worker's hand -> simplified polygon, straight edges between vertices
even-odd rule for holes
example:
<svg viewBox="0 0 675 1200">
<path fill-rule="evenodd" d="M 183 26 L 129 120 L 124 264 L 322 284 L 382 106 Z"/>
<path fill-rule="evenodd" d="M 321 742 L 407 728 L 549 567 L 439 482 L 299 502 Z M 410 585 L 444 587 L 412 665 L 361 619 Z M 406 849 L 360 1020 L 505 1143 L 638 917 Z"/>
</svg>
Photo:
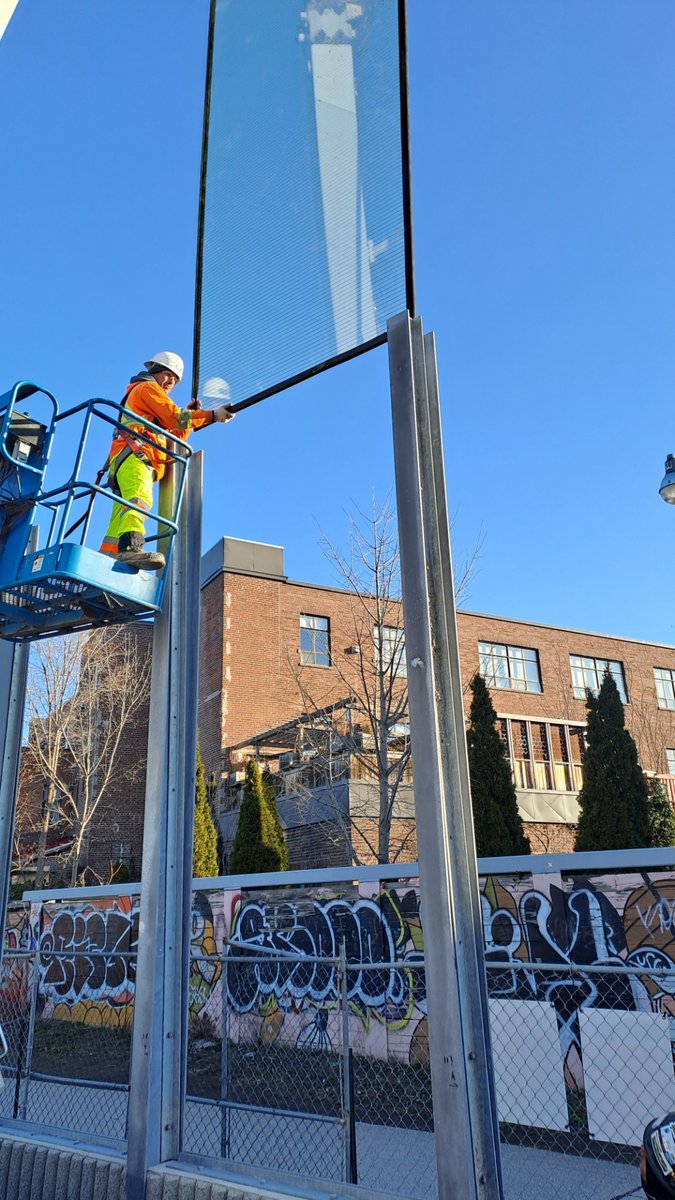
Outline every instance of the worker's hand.
<svg viewBox="0 0 675 1200">
<path fill-rule="evenodd" d="M 203 408 L 201 401 L 195 396 L 187 406 L 187 410 L 199 410 Z"/>
<path fill-rule="evenodd" d="M 213 409 L 214 417 L 214 421 L 223 423 L 232 419 L 237 415 L 231 410 L 231 406 L 227 405 L 221 405 Z"/>
</svg>

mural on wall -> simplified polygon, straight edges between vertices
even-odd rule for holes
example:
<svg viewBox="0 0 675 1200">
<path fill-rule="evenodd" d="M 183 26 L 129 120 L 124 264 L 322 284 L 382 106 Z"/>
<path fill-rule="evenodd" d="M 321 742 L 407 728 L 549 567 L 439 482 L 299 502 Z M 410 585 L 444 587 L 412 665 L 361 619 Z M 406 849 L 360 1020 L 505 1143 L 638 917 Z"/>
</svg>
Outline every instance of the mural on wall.
<svg viewBox="0 0 675 1200">
<path fill-rule="evenodd" d="M 343 945 L 347 964 L 346 993 L 351 1015 L 358 1020 L 353 1046 L 386 1056 L 393 1041 L 409 1041 L 426 1035 L 426 996 L 419 894 L 415 887 L 388 887 L 368 895 L 365 883 L 359 895 L 309 894 L 281 901 L 272 897 L 235 896 L 231 898 L 226 973 L 230 1036 L 284 1041 L 325 1050 L 341 1041 L 339 1016 L 342 984 L 338 960 Z M 261 951 L 332 960 L 327 963 L 287 961 L 264 957 Z M 424 1029 L 415 1037 L 416 1028 L 424 1021 Z"/>
<path fill-rule="evenodd" d="M 233 1040 L 274 1042 L 324 1049 L 341 1044 L 341 980 L 338 963 L 311 960 L 338 959 L 343 943 L 348 964 L 347 989 L 354 1052 L 402 1059 L 414 1064 L 428 1064 L 425 977 L 423 967 L 423 916 L 415 881 L 392 884 L 362 883 L 298 889 L 196 892 L 193 900 L 189 1005 L 195 1029 L 220 1038 L 225 1018 Z M 675 1020 L 675 878 L 672 872 L 630 872 L 623 874 L 499 874 L 480 880 L 489 991 L 492 997 L 550 1001 L 555 1008 L 567 1083 L 580 1089 L 583 1085 L 578 1013 L 585 1007 L 664 1012 Z M 132 1019 L 138 915 L 135 900 L 117 898 L 35 905 L 31 926 L 5 936 L 27 945 L 39 935 L 41 948 L 41 1000 L 46 1017 L 128 1027 Z M 274 953 L 304 956 L 306 962 L 275 960 Z M 630 974 L 613 974 L 616 966 L 631 968 Z M 665 967 L 673 976 L 654 974 Z"/>
<path fill-rule="evenodd" d="M 671 874 L 632 874 L 589 877 L 552 875 L 547 876 L 493 877 L 483 880 L 482 905 L 489 994 L 493 997 L 550 1001 L 556 1011 L 567 1084 L 582 1089 L 583 1075 L 580 1051 L 579 1010 L 589 1007 L 629 1011 L 664 1011 L 675 1016 L 675 973 L 671 978 L 649 974 L 662 968 L 675 971 L 675 939 L 671 923 L 675 914 L 675 883 Z M 630 975 L 613 973 L 611 967 L 634 968 Z M 559 970 L 536 970 L 537 963 Z"/>
<path fill-rule="evenodd" d="M 30 909 L 24 905 L 9 905 L 3 940 L 3 955 L 2 978 L 0 982 L 0 1007 L 5 1021 L 10 1020 L 24 1008 L 28 997 L 31 965 L 31 959 L 23 956 L 34 947 L 30 922 Z"/>
<path fill-rule="evenodd" d="M 35 917 L 40 921 L 40 991 L 44 1006 L 42 1013 L 44 1019 L 68 1020 L 89 1025 L 130 1026 L 132 1022 L 138 928 L 138 911 L 129 896 L 93 902 L 88 901 L 45 904 Z"/>
<path fill-rule="evenodd" d="M 29 929 L 32 944 L 40 946 L 40 991 L 43 1018 L 114 1027 L 130 1027 L 132 1022 L 139 912 L 138 901 L 131 897 L 116 897 L 92 901 L 33 904 Z M 216 917 L 207 893 L 195 893 L 192 915 L 191 940 L 192 955 L 189 989 L 190 1012 L 207 1016 L 217 1003 L 213 988 L 220 977 L 221 965 L 214 959 L 223 943 L 224 915 L 222 904 L 216 906 Z"/>
</svg>

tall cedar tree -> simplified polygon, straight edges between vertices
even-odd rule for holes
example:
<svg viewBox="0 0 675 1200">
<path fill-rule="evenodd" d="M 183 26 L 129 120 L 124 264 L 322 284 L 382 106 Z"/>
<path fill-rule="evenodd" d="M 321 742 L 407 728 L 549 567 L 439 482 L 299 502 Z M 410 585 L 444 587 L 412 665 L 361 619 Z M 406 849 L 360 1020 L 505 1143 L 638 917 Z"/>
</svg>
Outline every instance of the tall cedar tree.
<svg viewBox="0 0 675 1200">
<path fill-rule="evenodd" d="M 587 740 L 583 766 L 583 785 L 579 796 L 580 812 L 575 845 L 576 851 L 645 848 L 650 842 L 647 782 L 642 772 L 634 739 L 625 728 L 623 707 L 615 681 L 606 673 L 597 696 L 587 691 Z"/>
<path fill-rule="evenodd" d="M 252 759 L 248 763 L 244 791 L 237 829 L 230 857 L 229 872 L 236 874 L 278 871 L 282 869 L 282 853 L 273 816 L 265 795 L 261 772 L 257 762 Z"/>
<path fill-rule="evenodd" d="M 280 849 L 280 870 L 289 870 L 289 855 L 286 837 L 280 820 L 277 806 L 276 791 L 274 776 L 266 767 L 262 773 L 263 789 L 266 801 L 269 807 L 272 817 Z"/>
<path fill-rule="evenodd" d="M 649 846 L 654 847 L 669 847 L 675 845 L 675 814 L 663 782 L 656 778 L 647 778 L 648 802 L 648 812 L 650 835 Z"/>
<path fill-rule="evenodd" d="M 217 833 L 208 796 L 204 765 L 198 743 L 197 750 L 194 822 L 193 878 L 206 878 L 218 876 Z"/>
<path fill-rule="evenodd" d="M 470 724 L 467 735 L 470 778 L 477 853 L 482 857 L 530 854 L 530 844 L 524 833 L 509 762 L 496 726 L 496 713 L 487 687 L 481 675 L 476 673 L 471 683 L 472 700 L 470 711 Z"/>
</svg>

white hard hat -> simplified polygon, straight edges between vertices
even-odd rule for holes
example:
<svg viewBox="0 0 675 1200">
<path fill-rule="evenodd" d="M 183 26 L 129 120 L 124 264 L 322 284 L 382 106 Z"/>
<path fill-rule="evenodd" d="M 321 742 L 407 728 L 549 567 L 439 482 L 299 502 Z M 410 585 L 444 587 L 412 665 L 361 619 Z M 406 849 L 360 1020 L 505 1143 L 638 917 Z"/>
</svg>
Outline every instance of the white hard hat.
<svg viewBox="0 0 675 1200">
<path fill-rule="evenodd" d="M 153 365 L 158 365 L 166 368 L 176 375 L 179 381 L 181 380 L 184 372 L 184 363 L 182 358 L 178 354 L 168 351 L 160 352 L 144 363 L 145 369 L 150 369 Z"/>
</svg>

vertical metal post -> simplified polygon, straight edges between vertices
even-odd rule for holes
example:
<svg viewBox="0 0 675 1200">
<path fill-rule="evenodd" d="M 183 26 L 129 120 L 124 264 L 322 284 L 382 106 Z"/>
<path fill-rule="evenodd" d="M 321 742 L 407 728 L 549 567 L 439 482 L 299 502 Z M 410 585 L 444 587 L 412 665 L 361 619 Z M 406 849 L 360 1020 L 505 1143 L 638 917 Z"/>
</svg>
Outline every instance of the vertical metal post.
<svg viewBox="0 0 675 1200">
<path fill-rule="evenodd" d="M 11 870 L 22 733 L 28 667 L 29 645 L 1 641 L 0 646 L 0 973 L 2 969 L 2 956 Z"/>
<path fill-rule="evenodd" d="M 220 1157 L 227 1160 L 230 1155 L 230 1067 L 229 1038 L 228 957 L 226 952 L 224 959 L 221 980 L 221 1055 L 220 1078 L 221 1122 Z"/>
<path fill-rule="evenodd" d="M 141 897 L 128 1122 L 127 1200 L 144 1200 L 147 1169 L 178 1154 L 182 1136 L 182 1110 L 187 1064 L 187 1024 L 188 978 L 191 920 L 192 842 L 196 745 L 202 466 L 200 453 L 190 460 L 163 610 L 155 620 L 149 730 Z M 160 495 L 160 514 L 173 512 L 174 471 L 169 470 Z"/>
<path fill-rule="evenodd" d="M 31 1068 L 37 1016 L 37 1007 L 39 995 L 40 971 L 40 951 L 38 947 L 33 960 L 33 971 L 31 981 L 29 1019 L 26 1040 L 24 1064 L 24 1084 L 18 1117 L 23 1120 L 27 1118 Z"/>
<path fill-rule="evenodd" d="M 344 1127 L 344 1178 L 347 1183 L 356 1184 L 357 1180 L 354 1104 L 353 1073 L 353 1064 L 350 1047 L 348 985 L 346 949 L 345 940 L 341 940 L 338 966 L 341 1003 L 342 1049 L 342 1103 Z"/>
<path fill-rule="evenodd" d="M 422 322 L 405 313 L 389 322 L 388 336 L 399 530 L 421 896 L 424 916 L 425 958 L 439 1197 L 445 1200 L 500 1200 L 502 1194 L 483 970 L 481 926 L 471 822 L 461 700 L 445 485 L 438 445 L 440 434 L 435 401 L 430 402 Z"/>
</svg>

